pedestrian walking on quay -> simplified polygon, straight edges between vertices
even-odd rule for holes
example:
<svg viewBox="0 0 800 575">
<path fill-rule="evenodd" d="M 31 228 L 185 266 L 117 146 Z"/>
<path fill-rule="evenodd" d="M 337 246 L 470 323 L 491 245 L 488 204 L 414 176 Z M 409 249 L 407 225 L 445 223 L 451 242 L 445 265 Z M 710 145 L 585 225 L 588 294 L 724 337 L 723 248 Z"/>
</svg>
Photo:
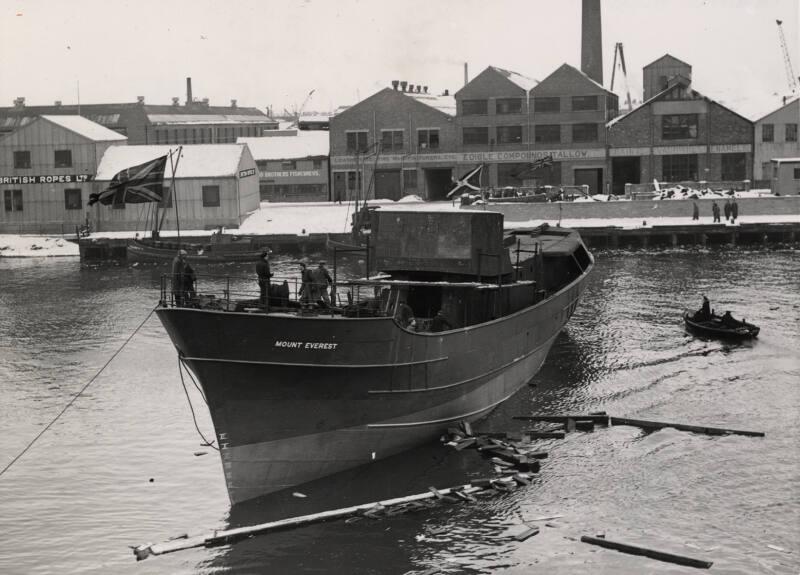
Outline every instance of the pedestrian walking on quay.
<svg viewBox="0 0 800 575">
<path fill-rule="evenodd" d="M 712 204 L 712 209 L 713 219 L 713 223 L 720 222 L 720 209 L 715 200 Z"/>
<path fill-rule="evenodd" d="M 697 201 L 693 202 L 693 211 L 692 220 L 699 220 L 699 208 L 697 202 L 695 202 Z"/>
<path fill-rule="evenodd" d="M 726 222 L 730 219 L 731 215 L 731 203 L 730 199 L 727 199 L 723 209 Z"/>
<path fill-rule="evenodd" d="M 738 217 L 738 205 L 735 198 L 734 198 L 731 205 L 731 222 L 734 223 Z"/>
<path fill-rule="evenodd" d="M 256 265 L 256 270 L 257 278 L 260 290 L 260 304 L 266 308 L 268 305 L 270 279 L 273 275 L 270 269 L 269 256 L 272 251 L 268 248 L 263 251 L 259 260 Z"/>
</svg>

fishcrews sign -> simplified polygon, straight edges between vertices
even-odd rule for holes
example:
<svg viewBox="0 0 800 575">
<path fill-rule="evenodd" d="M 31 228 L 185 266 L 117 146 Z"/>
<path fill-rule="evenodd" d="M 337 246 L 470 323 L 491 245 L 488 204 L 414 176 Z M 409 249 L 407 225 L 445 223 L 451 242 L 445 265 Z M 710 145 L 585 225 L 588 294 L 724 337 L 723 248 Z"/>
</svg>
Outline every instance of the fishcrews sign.
<svg viewBox="0 0 800 575">
<path fill-rule="evenodd" d="M 85 183 L 93 180 L 94 175 L 80 174 L 71 174 L 69 175 L 37 175 L 15 176 L 0 176 L 0 184 L 40 184 L 63 183 Z"/>
<path fill-rule="evenodd" d="M 541 150 L 524 150 L 481 152 L 467 152 L 455 153 L 403 155 L 381 155 L 378 159 L 378 165 L 400 164 L 410 167 L 417 164 L 449 162 L 447 163 L 506 162 L 531 162 L 551 155 L 554 161 L 562 161 L 605 158 L 605 148 L 590 148 L 588 149 Z M 352 165 L 356 163 L 356 156 L 335 156 L 330 159 L 333 166 Z M 373 164 L 375 160 L 371 158 L 363 161 L 366 164 Z"/>
</svg>

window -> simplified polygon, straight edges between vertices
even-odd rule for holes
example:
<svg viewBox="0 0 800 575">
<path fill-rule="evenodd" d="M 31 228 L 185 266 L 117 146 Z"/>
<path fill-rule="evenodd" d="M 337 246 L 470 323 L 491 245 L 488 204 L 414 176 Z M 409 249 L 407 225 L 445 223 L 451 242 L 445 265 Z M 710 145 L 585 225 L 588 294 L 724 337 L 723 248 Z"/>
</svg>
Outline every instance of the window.
<svg viewBox="0 0 800 575">
<path fill-rule="evenodd" d="M 403 169 L 403 185 L 404 189 L 416 189 L 418 184 L 417 183 L 417 171 L 414 167 L 413 169 Z"/>
<path fill-rule="evenodd" d="M 463 145 L 487 145 L 489 140 L 488 135 L 488 127 L 463 127 Z"/>
<path fill-rule="evenodd" d="M 746 177 L 746 154 L 742 153 L 731 153 L 727 154 L 721 154 L 721 180 L 744 180 Z"/>
<path fill-rule="evenodd" d="M 666 155 L 662 157 L 662 179 L 669 182 L 692 181 L 697 181 L 698 166 L 697 155 Z"/>
<path fill-rule="evenodd" d="M 418 129 L 418 147 L 421 149 L 439 149 L 439 129 Z"/>
<path fill-rule="evenodd" d="M 292 171 L 296 170 L 296 161 L 294 160 L 283 160 L 281 163 L 281 169 L 285 171 Z"/>
<path fill-rule="evenodd" d="M 793 179 L 798 180 L 800 180 L 800 168 L 794 168 L 793 171 Z"/>
<path fill-rule="evenodd" d="M 518 143 L 522 142 L 522 126 L 497 126 L 497 144 L 505 144 Z"/>
<path fill-rule="evenodd" d="M 594 142 L 598 141 L 598 133 L 597 124 L 591 123 L 585 124 L 574 124 L 572 127 L 572 142 Z"/>
<path fill-rule="evenodd" d="M 368 144 L 367 143 L 368 132 L 366 131 L 358 131 L 346 132 L 346 148 L 348 152 L 364 152 L 367 148 Z"/>
<path fill-rule="evenodd" d="M 313 169 L 320 170 L 318 169 L 322 169 L 322 160 L 320 159 L 313 159 Z"/>
<path fill-rule="evenodd" d="M 403 130 L 381 130 L 381 147 L 382 151 L 403 151 Z"/>
<path fill-rule="evenodd" d="M 26 169 L 31 167 L 31 162 L 30 151 L 14 151 L 13 155 L 14 159 L 14 169 Z"/>
<path fill-rule="evenodd" d="M 80 210 L 82 207 L 82 194 L 81 189 L 64 189 L 65 201 L 65 210 Z"/>
<path fill-rule="evenodd" d="M 598 99 L 596 95 L 591 96 L 576 96 L 572 97 L 572 111 L 594 111 L 598 109 Z"/>
<path fill-rule="evenodd" d="M 785 142 L 797 142 L 798 123 L 790 123 L 785 125 Z"/>
<path fill-rule="evenodd" d="M 774 124 L 762 124 L 762 142 L 774 142 Z"/>
<path fill-rule="evenodd" d="M 347 171 L 347 190 L 353 192 L 358 190 L 357 186 L 360 186 L 362 178 L 360 173 L 355 171 Z"/>
<path fill-rule="evenodd" d="M 203 207 L 220 207 L 220 197 L 219 186 L 214 185 L 212 186 L 203 186 L 202 189 Z"/>
<path fill-rule="evenodd" d="M 462 115 L 466 116 L 473 115 L 488 115 L 488 100 L 462 100 Z"/>
<path fill-rule="evenodd" d="M 22 189 L 15 189 L 13 190 L 4 190 L 4 204 L 6 212 L 17 212 L 22 211 L 23 208 Z"/>
<path fill-rule="evenodd" d="M 535 128 L 535 142 L 540 143 L 560 143 L 561 141 L 560 131 L 561 127 L 560 125 L 537 125 Z"/>
<path fill-rule="evenodd" d="M 661 91 L 665 90 L 668 86 L 668 79 L 666 75 L 660 75 L 658 78 L 658 90 Z"/>
<path fill-rule="evenodd" d="M 522 113 L 522 98 L 511 98 L 509 99 L 498 99 L 496 102 L 496 113 L 501 115 L 504 114 L 517 114 Z"/>
<path fill-rule="evenodd" d="M 72 166 L 72 159 L 71 150 L 54 150 L 54 164 L 56 168 L 63 168 Z"/>
<path fill-rule="evenodd" d="M 539 97 L 534 99 L 534 112 L 560 112 L 560 97 Z"/>
<path fill-rule="evenodd" d="M 666 140 L 681 139 L 696 139 L 698 136 L 698 114 L 676 114 L 674 115 L 666 115 L 662 116 L 662 139 Z"/>
</svg>

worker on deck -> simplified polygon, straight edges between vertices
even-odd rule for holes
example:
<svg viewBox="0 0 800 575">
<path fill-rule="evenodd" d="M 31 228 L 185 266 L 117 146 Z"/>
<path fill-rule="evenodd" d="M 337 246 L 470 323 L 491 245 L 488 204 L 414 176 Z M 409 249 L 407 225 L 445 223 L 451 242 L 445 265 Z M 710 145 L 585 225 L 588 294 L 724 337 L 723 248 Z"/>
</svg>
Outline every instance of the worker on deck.
<svg viewBox="0 0 800 575">
<path fill-rule="evenodd" d="M 260 305 L 266 308 L 269 302 L 269 296 L 270 278 L 274 275 L 271 271 L 270 267 L 269 258 L 271 251 L 268 247 L 262 253 L 256 265 L 256 271 L 260 292 Z"/>
<path fill-rule="evenodd" d="M 433 318 L 431 322 L 431 332 L 438 332 L 447 331 L 452 329 L 452 325 L 445 315 L 443 311 L 440 309 Z"/>
<path fill-rule="evenodd" d="M 185 285 L 188 266 L 193 278 L 193 271 L 186 260 L 187 253 L 185 249 L 180 249 L 172 261 L 171 278 L 171 285 L 173 298 L 176 306 L 183 307 L 186 299 L 186 289 Z"/>
</svg>

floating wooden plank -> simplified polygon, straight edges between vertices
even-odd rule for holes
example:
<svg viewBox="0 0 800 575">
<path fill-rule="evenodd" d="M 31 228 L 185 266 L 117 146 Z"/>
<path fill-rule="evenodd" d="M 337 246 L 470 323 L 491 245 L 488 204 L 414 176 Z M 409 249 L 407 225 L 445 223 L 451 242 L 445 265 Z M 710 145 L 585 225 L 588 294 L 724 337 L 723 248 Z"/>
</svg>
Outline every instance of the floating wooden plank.
<svg viewBox="0 0 800 575">
<path fill-rule="evenodd" d="M 678 430 L 704 434 L 709 435 L 727 435 L 731 434 L 755 437 L 763 437 L 766 435 L 762 432 L 749 431 L 703 426 L 698 426 L 672 423 L 641 420 L 617 417 L 610 417 L 611 425 L 628 425 L 648 429 L 661 429 L 670 427 Z"/>
<path fill-rule="evenodd" d="M 530 458 L 541 459 L 545 459 L 549 457 L 549 453 L 545 451 L 530 451 L 528 452 L 524 452 L 524 455 Z"/>
<path fill-rule="evenodd" d="M 515 541 L 524 541 L 529 538 L 538 534 L 540 529 L 537 527 L 530 527 L 522 532 L 514 536 Z"/>
<path fill-rule="evenodd" d="M 457 442 L 456 441 L 454 446 L 456 450 L 462 450 L 468 447 L 474 447 L 477 443 L 477 438 L 471 437 Z"/>
<path fill-rule="evenodd" d="M 593 420 L 586 420 L 582 419 L 580 420 L 575 420 L 575 428 L 577 431 L 581 431 L 585 432 L 594 430 L 594 426 L 595 424 Z"/>
<path fill-rule="evenodd" d="M 591 420 L 597 423 L 607 423 L 609 416 L 604 414 L 593 414 L 579 415 L 541 415 L 519 416 L 514 416 L 513 419 L 520 420 L 539 422 L 562 423 L 566 423 L 568 419 L 577 420 Z"/>
<path fill-rule="evenodd" d="M 528 436 L 532 439 L 564 439 L 566 435 L 564 431 L 534 431 L 532 430 L 527 432 Z"/>
<path fill-rule="evenodd" d="M 653 559 L 692 567 L 708 569 L 712 566 L 713 562 L 660 551 L 601 538 L 585 535 L 581 537 L 581 541 L 587 543 L 635 555 L 645 556 Z"/>
<path fill-rule="evenodd" d="M 465 434 L 469 437 L 473 436 L 473 432 L 471 426 L 471 424 L 467 421 L 465 420 L 460 422 L 460 426 L 463 430 Z"/>
</svg>

